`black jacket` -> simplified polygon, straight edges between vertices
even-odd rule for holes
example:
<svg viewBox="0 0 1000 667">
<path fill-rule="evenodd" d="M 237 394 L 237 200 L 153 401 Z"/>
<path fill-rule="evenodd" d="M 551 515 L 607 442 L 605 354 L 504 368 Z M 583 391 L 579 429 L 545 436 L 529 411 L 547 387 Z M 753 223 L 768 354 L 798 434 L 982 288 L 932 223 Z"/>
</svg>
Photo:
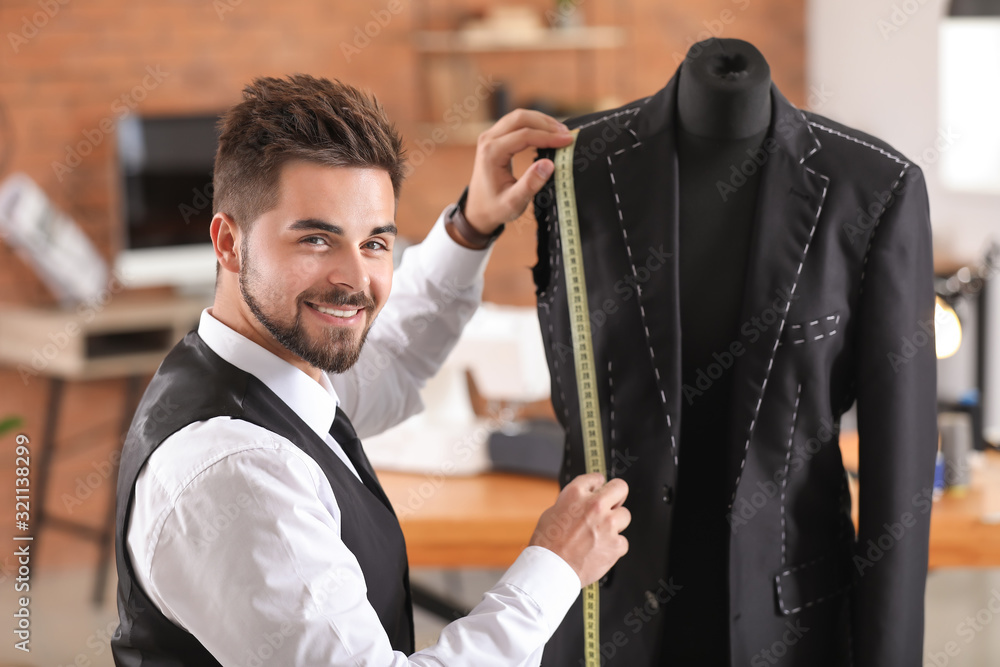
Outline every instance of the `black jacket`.
<svg viewBox="0 0 1000 667">
<path fill-rule="evenodd" d="M 732 401 L 725 419 L 729 435 L 716 474 L 724 476 L 728 544 L 728 628 L 704 628 L 704 641 L 727 638 L 733 667 L 773 664 L 912 666 L 921 664 L 930 503 L 936 445 L 936 365 L 933 334 L 934 296 L 928 203 L 921 170 L 883 141 L 794 107 L 772 86 L 772 121 L 765 144 L 745 172 L 762 169 L 738 335 L 731 349 Z M 670 541 L 687 537 L 672 531 L 679 450 L 691 444 L 679 441 L 682 404 L 678 255 L 678 175 L 675 135 L 676 77 L 659 93 L 614 110 L 576 118 L 567 124 L 580 130 L 574 155 L 574 172 L 608 469 L 630 483 L 630 549 L 601 587 L 601 642 L 607 665 L 663 665 L 667 632 L 662 608 L 686 593 L 669 579 Z M 585 470 L 556 206 L 551 180 L 534 201 L 539 226 L 538 263 L 534 269 L 540 323 L 548 355 L 554 409 L 567 434 L 562 483 Z M 837 442 L 841 414 L 857 402 L 860 438 L 860 528 L 855 537 L 846 477 Z M 579 599 L 545 650 L 544 665 L 582 665 L 582 615 Z M 737 171 L 719 190 L 741 185 Z"/>
</svg>

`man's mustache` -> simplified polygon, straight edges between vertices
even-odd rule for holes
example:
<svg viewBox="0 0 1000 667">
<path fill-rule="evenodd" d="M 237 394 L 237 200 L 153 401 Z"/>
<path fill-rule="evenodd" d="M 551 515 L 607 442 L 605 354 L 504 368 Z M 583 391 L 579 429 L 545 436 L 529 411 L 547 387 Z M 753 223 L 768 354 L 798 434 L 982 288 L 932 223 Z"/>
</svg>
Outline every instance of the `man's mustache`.
<svg viewBox="0 0 1000 667">
<path fill-rule="evenodd" d="M 320 294 L 312 293 L 304 295 L 302 300 L 312 303 L 331 306 L 352 307 L 367 310 L 372 310 L 376 306 L 371 296 L 363 292 L 351 293 L 341 290 L 335 290 Z"/>
</svg>

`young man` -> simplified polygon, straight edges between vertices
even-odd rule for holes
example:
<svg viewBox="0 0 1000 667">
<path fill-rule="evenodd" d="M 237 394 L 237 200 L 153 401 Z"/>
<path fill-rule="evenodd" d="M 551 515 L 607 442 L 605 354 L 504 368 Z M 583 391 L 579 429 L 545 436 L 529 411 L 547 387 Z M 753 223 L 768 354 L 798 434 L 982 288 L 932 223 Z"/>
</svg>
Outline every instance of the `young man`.
<svg viewBox="0 0 1000 667">
<path fill-rule="evenodd" d="M 551 160 L 538 161 L 518 180 L 511 175 L 511 157 L 523 149 L 568 145 L 566 127 L 539 113 L 514 111 L 481 136 L 465 206 L 448 206 L 423 243 L 407 250 L 390 299 L 395 214 L 404 162 L 401 140 L 375 100 L 344 84 L 298 75 L 286 79 L 258 78 L 223 119 L 214 177 L 215 197 L 211 234 L 219 265 L 216 298 L 198 325 L 165 359 L 141 401 L 123 451 L 118 488 L 117 548 L 119 627 L 112 642 L 116 665 L 537 665 L 544 645 L 584 585 L 599 579 L 628 548 L 621 532 L 629 523 L 625 483 L 581 475 L 541 517 L 530 545 L 472 613 L 446 627 L 438 644 L 414 654 L 405 547 L 400 527 L 353 430 L 364 435 L 379 432 L 421 409 L 417 390 L 436 372 L 479 303 L 489 245 L 503 224 L 518 217 L 552 172 Z"/>
</svg>

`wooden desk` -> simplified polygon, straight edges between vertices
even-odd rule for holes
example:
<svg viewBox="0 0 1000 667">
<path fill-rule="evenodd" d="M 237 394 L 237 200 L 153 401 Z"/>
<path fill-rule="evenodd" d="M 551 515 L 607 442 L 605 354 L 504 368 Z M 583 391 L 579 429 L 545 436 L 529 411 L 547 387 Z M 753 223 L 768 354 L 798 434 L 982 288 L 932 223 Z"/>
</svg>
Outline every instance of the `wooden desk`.
<svg viewBox="0 0 1000 667">
<path fill-rule="evenodd" d="M 398 516 L 406 538 L 409 559 L 411 566 L 507 568 L 528 544 L 541 513 L 555 502 L 558 492 L 558 484 L 552 480 L 499 473 L 491 473 L 470 477 L 447 477 L 379 471 L 378 477 Z"/>
<path fill-rule="evenodd" d="M 511 564 L 528 542 L 541 513 L 553 503 L 558 493 L 556 481 L 498 473 L 462 478 L 447 478 L 386 472 L 380 472 L 379 477 L 387 494 L 397 511 L 406 538 L 410 562 L 415 566 L 460 568 L 465 567 L 505 568 Z M 930 567 L 1000 566 L 1000 525 L 983 523 L 980 518 L 986 510 L 1000 509 L 1000 454 L 989 452 L 983 468 L 973 472 L 973 486 L 964 497 L 947 496 L 935 502 L 931 518 Z M 841 444 L 846 467 L 857 466 L 857 433 L 844 433 Z"/>
<path fill-rule="evenodd" d="M 174 296 L 145 291 L 134 293 L 109 290 L 99 300 L 71 309 L 7 305 L 0 306 L 0 362 L 14 366 L 25 382 L 32 376 L 48 376 L 51 385 L 44 429 L 36 456 L 37 465 L 32 493 L 33 504 L 32 531 L 36 552 L 39 548 L 41 531 L 46 528 L 62 530 L 98 544 L 99 552 L 93 596 L 94 606 L 101 607 L 111 562 L 115 523 L 117 474 L 120 450 L 141 394 L 141 378 L 154 372 L 166 354 L 188 331 L 197 326 L 201 310 L 209 304 L 207 298 Z M 86 381 L 117 377 L 126 378 L 121 417 L 121 437 L 113 459 L 113 471 L 107 483 L 108 497 L 105 518 L 101 526 L 92 526 L 55 512 L 45 503 L 53 463 L 57 453 L 56 440 L 65 382 Z"/>
</svg>

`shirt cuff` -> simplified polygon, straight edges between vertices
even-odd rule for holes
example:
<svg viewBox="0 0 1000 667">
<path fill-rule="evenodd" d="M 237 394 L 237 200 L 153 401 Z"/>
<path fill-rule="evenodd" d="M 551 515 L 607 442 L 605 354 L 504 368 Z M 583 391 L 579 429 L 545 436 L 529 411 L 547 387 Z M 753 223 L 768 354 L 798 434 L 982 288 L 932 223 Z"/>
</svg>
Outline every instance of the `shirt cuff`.
<svg viewBox="0 0 1000 667">
<path fill-rule="evenodd" d="M 563 559 L 553 552 L 541 546 L 530 546 L 523 550 L 515 562 L 506 572 L 497 584 L 509 584 L 523 591 L 535 602 L 539 609 L 541 618 L 546 622 L 550 632 L 554 632 L 581 592 L 581 582 L 575 571 Z"/>
<path fill-rule="evenodd" d="M 423 274 L 436 284 L 450 284 L 460 289 L 466 289 L 474 286 L 481 281 L 491 253 L 492 245 L 482 250 L 465 248 L 451 238 L 445 227 L 445 222 L 449 213 L 458 204 L 450 204 L 442 213 L 423 241 L 413 248 L 419 248 L 419 263 Z"/>
</svg>

